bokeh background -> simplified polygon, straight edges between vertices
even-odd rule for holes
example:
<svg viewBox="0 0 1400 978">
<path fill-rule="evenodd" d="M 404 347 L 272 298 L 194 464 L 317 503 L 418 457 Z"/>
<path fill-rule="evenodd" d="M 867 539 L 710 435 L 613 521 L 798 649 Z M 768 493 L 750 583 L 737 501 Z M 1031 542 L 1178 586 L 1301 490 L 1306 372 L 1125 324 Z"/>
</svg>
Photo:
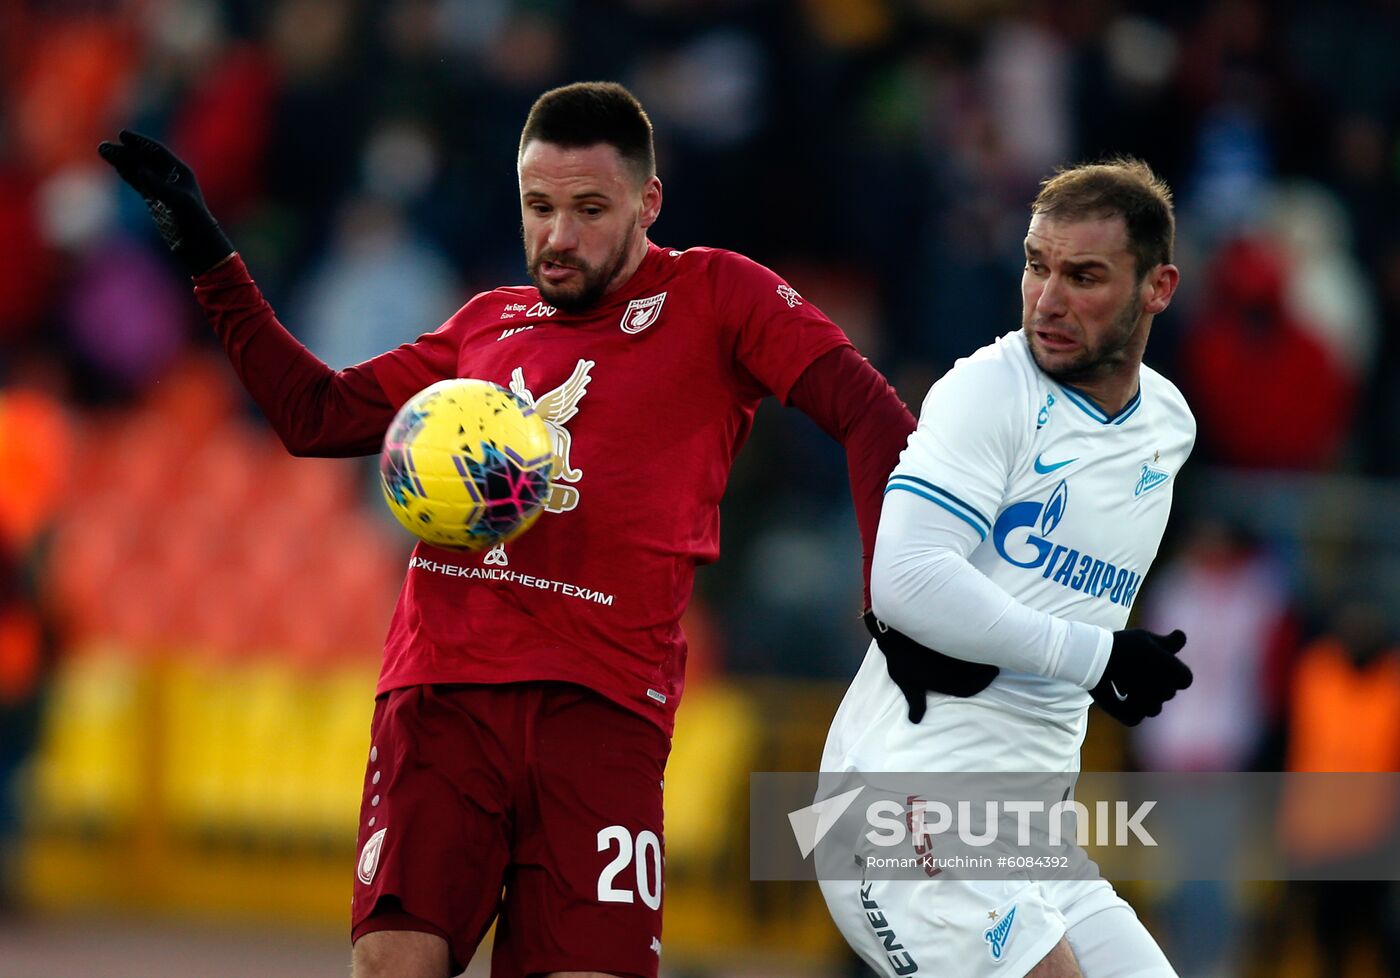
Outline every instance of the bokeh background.
<svg viewBox="0 0 1400 978">
<path fill-rule="evenodd" d="M 1102 716 L 1092 722 L 1085 767 L 1134 770 L 1400 770 L 1400 656 L 1393 619 L 1400 587 L 1400 5 L 1391 0 L 1012 3 L 980 0 L 266 0 L 6 0 L 0 11 L 0 976 L 342 974 L 355 818 L 378 653 L 410 544 L 379 506 L 367 462 L 289 459 L 238 387 L 138 200 L 100 165 L 93 147 L 126 125 L 168 141 L 196 170 L 209 200 L 287 325 L 332 366 L 350 365 L 434 328 L 476 290 L 523 280 L 513 159 L 521 121 L 540 91 L 574 79 L 613 78 L 632 86 L 654 118 L 667 201 L 654 241 L 733 248 L 775 268 L 844 327 L 916 411 L 929 384 L 961 356 L 1017 325 L 1020 244 L 1036 183 L 1058 164 L 1123 152 L 1145 156 L 1176 188 L 1183 288 L 1154 331 L 1148 360 L 1185 390 L 1201 426 L 1163 552 L 1136 609 L 1148 626 L 1186 629 L 1196 684 L 1132 739 Z M 668 781 L 667 975 L 859 975 L 811 885 L 747 882 L 745 804 L 749 771 L 814 769 L 829 716 L 860 658 L 858 548 L 840 450 L 799 414 L 768 404 L 730 482 L 720 567 L 702 574 L 687 622 L 693 660 Z M 1184 976 L 1400 976 L 1400 897 L 1392 883 L 1144 886 L 1122 883 Z M 1298 821 L 1297 858 L 1322 866 L 1368 841 L 1310 832 Z"/>
</svg>

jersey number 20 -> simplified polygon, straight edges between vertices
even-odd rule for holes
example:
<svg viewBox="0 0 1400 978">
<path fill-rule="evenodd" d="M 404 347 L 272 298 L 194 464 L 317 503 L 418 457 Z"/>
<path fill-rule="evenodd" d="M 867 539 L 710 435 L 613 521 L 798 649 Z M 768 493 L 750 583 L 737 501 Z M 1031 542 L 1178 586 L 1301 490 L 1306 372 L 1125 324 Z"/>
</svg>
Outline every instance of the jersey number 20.
<svg viewBox="0 0 1400 978">
<path fill-rule="evenodd" d="M 597 884 L 597 897 L 599 902 L 633 903 L 634 891 L 614 887 L 613 883 L 618 874 L 632 861 L 635 852 L 635 873 L 637 892 L 644 904 L 654 910 L 660 908 L 662 866 L 660 841 L 655 833 L 645 829 L 636 836 L 635 845 L 631 833 L 623 825 L 613 825 L 600 830 L 597 835 L 597 852 L 606 852 L 614 841 L 618 844 L 618 853 L 601 872 Z"/>
</svg>

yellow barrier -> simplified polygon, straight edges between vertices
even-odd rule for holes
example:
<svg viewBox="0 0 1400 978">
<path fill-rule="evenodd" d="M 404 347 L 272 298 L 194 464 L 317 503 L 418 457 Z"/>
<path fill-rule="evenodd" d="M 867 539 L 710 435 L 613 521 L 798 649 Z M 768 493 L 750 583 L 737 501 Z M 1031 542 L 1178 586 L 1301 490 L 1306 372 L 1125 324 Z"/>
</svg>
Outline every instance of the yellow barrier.
<svg viewBox="0 0 1400 978">
<path fill-rule="evenodd" d="M 314 674 L 269 658 L 217 663 L 189 649 L 154 659 L 137 659 L 117 649 L 94 648 L 67 658 L 59 670 L 41 747 L 33 766 L 24 863 L 26 896 L 38 908 L 113 907 L 219 919 L 243 918 L 337 930 L 346 926 L 358 805 L 368 741 L 375 674 L 361 666 Z M 812 769 L 839 687 L 715 683 L 687 691 L 667 772 L 666 825 L 667 844 L 665 942 L 668 960 L 679 966 L 721 959 L 817 966 L 842 953 L 817 889 L 812 884 L 750 883 L 748 877 L 748 783 L 751 770 Z"/>
</svg>

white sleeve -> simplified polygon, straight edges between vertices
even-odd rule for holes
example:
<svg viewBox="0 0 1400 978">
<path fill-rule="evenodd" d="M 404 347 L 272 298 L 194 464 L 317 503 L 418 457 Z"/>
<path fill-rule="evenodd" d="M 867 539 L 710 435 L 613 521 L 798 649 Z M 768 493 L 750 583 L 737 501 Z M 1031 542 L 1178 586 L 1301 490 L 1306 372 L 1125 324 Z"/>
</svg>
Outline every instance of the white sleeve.
<svg viewBox="0 0 1400 978">
<path fill-rule="evenodd" d="M 1099 683 L 1112 646 L 1112 633 L 1100 626 L 1058 618 L 1023 605 L 972 565 L 965 557 L 981 540 L 960 518 L 909 492 L 890 491 L 884 499 L 872 568 L 871 591 L 873 611 L 883 622 L 928 647 L 960 659 L 988 663 L 1015 671 L 1063 679 L 1087 689 Z"/>
<path fill-rule="evenodd" d="M 1030 435 L 1023 420 L 1033 417 L 1023 383 L 1003 359 L 964 360 L 935 385 L 924 402 L 919 424 L 888 483 L 878 531 L 871 576 L 872 609 L 883 622 L 924 645 L 954 657 L 1069 681 L 1087 689 L 1100 680 L 1112 645 L 1112 632 L 1099 626 L 1062 619 L 1025 606 L 980 572 L 966 558 L 991 533 L 991 519 L 1003 505 L 1013 461 Z"/>
</svg>

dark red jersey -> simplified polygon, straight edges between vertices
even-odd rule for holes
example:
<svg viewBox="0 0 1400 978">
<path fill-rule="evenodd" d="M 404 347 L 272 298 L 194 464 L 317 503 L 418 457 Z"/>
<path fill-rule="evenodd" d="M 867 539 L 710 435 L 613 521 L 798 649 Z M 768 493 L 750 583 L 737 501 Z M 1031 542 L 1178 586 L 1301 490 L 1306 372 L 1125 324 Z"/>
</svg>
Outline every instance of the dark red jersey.
<svg viewBox="0 0 1400 978">
<path fill-rule="evenodd" d="M 671 251 L 653 246 L 631 280 L 584 313 L 569 314 L 547 305 L 534 287 L 503 288 L 478 295 L 435 332 L 369 362 L 388 399 L 396 405 L 443 377 L 475 377 L 507 386 L 536 407 L 551 432 L 555 451 L 554 485 L 544 513 L 528 534 L 493 552 L 470 554 L 417 545 L 388 636 L 379 691 L 420 683 L 562 680 L 580 683 L 647 715 L 669 731 L 682 687 L 686 645 L 678 623 L 690 596 L 694 567 L 719 556 L 719 504 L 735 455 L 749 434 L 756 406 L 769 393 L 784 399 L 795 380 L 816 357 L 848 342 L 840 330 L 771 271 L 734 253 L 708 249 Z"/>
<path fill-rule="evenodd" d="M 852 348 L 842 332 L 773 272 L 733 252 L 699 248 L 681 252 L 652 247 L 630 280 L 584 313 L 568 314 L 543 302 L 534 287 L 501 288 L 478 295 L 435 332 L 355 367 L 332 371 L 281 327 L 237 257 L 196 280 L 196 291 L 237 372 L 292 452 L 310 455 L 350 455 L 376 451 L 395 409 L 419 390 L 446 377 L 476 377 L 504 385 L 535 405 L 552 433 L 557 464 L 547 510 L 528 533 L 504 547 L 476 555 L 418 544 L 388 632 L 379 692 L 416 684 L 558 680 L 581 684 L 650 719 L 669 734 L 683 685 L 686 642 L 678 624 L 691 592 L 694 568 L 719 556 L 719 504 L 734 457 L 748 436 L 758 402 L 769 393 L 800 406 L 845 446 L 868 561 L 884 482 L 915 422 L 891 388 Z"/>
</svg>

